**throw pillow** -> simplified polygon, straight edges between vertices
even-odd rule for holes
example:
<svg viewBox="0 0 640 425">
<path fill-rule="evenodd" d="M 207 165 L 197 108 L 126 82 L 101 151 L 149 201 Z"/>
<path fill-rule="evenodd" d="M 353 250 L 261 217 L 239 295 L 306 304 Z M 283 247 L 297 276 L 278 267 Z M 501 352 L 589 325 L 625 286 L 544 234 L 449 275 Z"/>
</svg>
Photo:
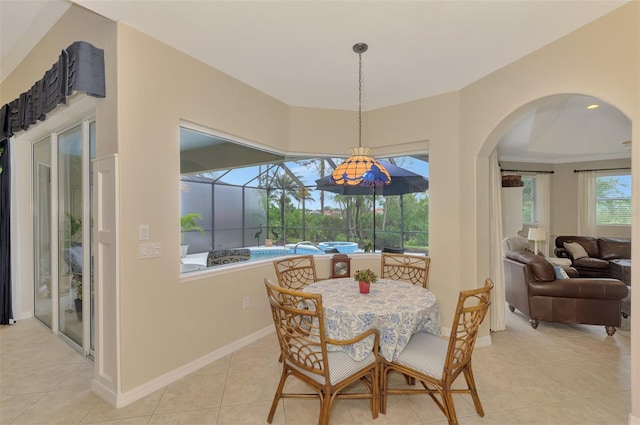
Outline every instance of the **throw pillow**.
<svg viewBox="0 0 640 425">
<path fill-rule="evenodd" d="M 569 277 L 565 270 L 561 267 L 563 266 L 554 266 L 555 273 L 556 275 L 556 279 L 568 279 Z"/>
<path fill-rule="evenodd" d="M 574 260 L 577 259 L 581 258 L 588 257 L 588 255 L 583 247 L 579 243 L 575 242 L 564 242 L 563 244 L 565 248 L 569 251 L 572 256 Z"/>
</svg>

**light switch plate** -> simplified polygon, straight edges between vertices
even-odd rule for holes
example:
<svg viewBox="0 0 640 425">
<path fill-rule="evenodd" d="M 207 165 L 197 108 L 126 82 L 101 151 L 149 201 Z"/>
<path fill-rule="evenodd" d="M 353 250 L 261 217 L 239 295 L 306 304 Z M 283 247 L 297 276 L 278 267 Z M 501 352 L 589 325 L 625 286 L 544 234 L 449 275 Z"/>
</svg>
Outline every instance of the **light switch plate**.
<svg viewBox="0 0 640 425">
<path fill-rule="evenodd" d="M 149 225 L 139 225 L 139 240 L 149 240 Z"/>
<path fill-rule="evenodd" d="M 139 258 L 144 259 L 161 257 L 161 243 L 141 243 L 139 246 Z"/>
</svg>

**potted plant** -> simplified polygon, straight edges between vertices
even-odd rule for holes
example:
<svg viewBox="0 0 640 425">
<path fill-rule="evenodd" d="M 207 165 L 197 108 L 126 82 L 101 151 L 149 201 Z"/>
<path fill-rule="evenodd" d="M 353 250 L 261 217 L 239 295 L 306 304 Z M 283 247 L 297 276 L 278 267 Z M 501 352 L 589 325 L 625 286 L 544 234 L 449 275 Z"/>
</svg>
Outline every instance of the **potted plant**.
<svg viewBox="0 0 640 425">
<path fill-rule="evenodd" d="M 64 246 L 67 248 L 80 244 L 82 241 L 82 219 L 68 212 L 65 212 L 67 219 L 66 225 L 68 226 L 68 232 L 64 241 Z"/>
<path fill-rule="evenodd" d="M 183 258 L 187 253 L 188 249 L 188 245 L 184 245 L 184 232 L 193 231 L 198 231 L 202 236 L 204 233 L 204 228 L 198 225 L 197 221 L 198 219 L 202 220 L 203 216 L 199 213 L 189 213 L 180 217 L 180 221 L 181 227 L 181 253 Z"/>
<path fill-rule="evenodd" d="M 354 275 L 355 281 L 359 282 L 360 293 L 369 294 L 370 284 L 376 282 L 378 278 L 376 274 L 371 270 L 367 268 L 363 270 L 357 270 Z"/>
<path fill-rule="evenodd" d="M 72 286 L 76 292 L 76 297 L 74 301 L 75 308 L 78 320 L 82 322 L 82 312 L 83 288 L 83 284 L 81 278 L 82 277 L 74 276 Z"/>
<path fill-rule="evenodd" d="M 369 240 L 368 239 L 363 241 L 363 250 L 365 253 L 369 253 L 374 251 L 373 243 Z"/>
</svg>

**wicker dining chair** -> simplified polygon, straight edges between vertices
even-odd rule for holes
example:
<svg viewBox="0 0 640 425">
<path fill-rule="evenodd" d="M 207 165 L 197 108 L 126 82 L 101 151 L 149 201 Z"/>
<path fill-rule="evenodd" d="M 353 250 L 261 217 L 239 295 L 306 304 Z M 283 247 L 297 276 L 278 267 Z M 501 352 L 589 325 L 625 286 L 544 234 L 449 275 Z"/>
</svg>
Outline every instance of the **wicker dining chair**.
<svg viewBox="0 0 640 425">
<path fill-rule="evenodd" d="M 299 290 L 309 284 L 318 281 L 317 277 L 313 255 L 302 255 L 298 256 L 287 257 L 283 259 L 273 261 L 274 266 L 278 280 L 279 285 L 284 288 Z"/>
<path fill-rule="evenodd" d="M 381 412 L 386 413 L 387 398 L 389 394 L 406 394 L 427 393 L 446 416 L 449 424 L 454 425 L 458 423 L 453 401 L 453 394 L 460 393 L 470 394 L 479 417 L 485 414 L 478 395 L 472 371 L 471 362 L 472 354 L 477 337 L 479 327 L 487 313 L 490 303 L 490 292 L 493 287 L 491 279 L 487 278 L 483 287 L 460 292 L 453 323 L 451 336 L 448 341 L 427 333 L 414 334 L 405 348 L 395 360 L 390 362 L 382 358 L 381 385 Z M 393 370 L 420 382 L 423 388 L 388 388 L 388 376 Z M 467 388 L 452 388 L 454 381 L 462 374 L 466 380 Z"/>
<path fill-rule="evenodd" d="M 428 288 L 428 279 L 430 262 L 430 258 L 426 256 L 409 255 L 405 254 L 381 253 L 381 278 L 388 278 L 396 280 L 407 281 L 415 284 L 419 284 L 425 288 Z"/>
<path fill-rule="evenodd" d="M 277 336 L 283 356 L 282 373 L 267 420 L 271 424 L 280 398 L 319 398 L 321 404 L 318 425 L 328 424 L 333 403 L 336 398 L 362 398 L 369 399 L 373 419 L 377 418 L 379 409 L 379 331 L 371 329 L 353 338 L 346 340 L 336 340 L 326 337 L 321 294 L 306 293 L 288 289 L 273 284 L 268 278 L 264 280 L 271 309 Z M 364 359 L 358 362 L 342 351 L 328 351 L 327 345 L 338 346 L 350 345 L 366 338 L 371 338 L 372 352 Z M 297 393 L 283 392 L 286 380 L 289 376 L 293 376 L 312 387 L 316 393 Z M 349 388 L 348 392 L 341 391 L 359 381 L 364 384 L 366 392 L 355 392 L 356 388 Z"/>
</svg>

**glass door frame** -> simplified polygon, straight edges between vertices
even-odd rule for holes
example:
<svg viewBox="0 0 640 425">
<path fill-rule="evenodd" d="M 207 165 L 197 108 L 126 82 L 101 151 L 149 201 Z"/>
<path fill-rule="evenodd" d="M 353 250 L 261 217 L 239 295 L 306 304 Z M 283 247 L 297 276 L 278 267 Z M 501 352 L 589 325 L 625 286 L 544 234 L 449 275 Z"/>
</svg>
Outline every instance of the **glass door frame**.
<svg viewBox="0 0 640 425">
<path fill-rule="evenodd" d="M 77 348 L 86 356 L 93 357 L 93 305 L 91 298 L 94 283 L 91 256 L 93 250 L 91 246 L 93 240 L 91 236 L 93 217 L 91 186 L 91 127 L 95 125 L 95 115 L 75 122 L 51 132 L 46 136 L 34 141 L 33 146 L 49 137 L 50 147 L 51 178 L 50 231 L 51 248 L 50 261 L 52 311 L 51 326 L 36 317 L 40 321 L 46 326 L 51 328 L 53 333 L 61 337 L 73 346 Z M 61 332 L 59 324 L 59 307 L 60 299 L 58 291 L 59 287 L 59 249 L 62 242 L 59 237 L 59 222 L 58 218 L 59 210 L 58 185 L 59 135 L 80 125 L 82 149 L 81 171 L 82 187 L 82 250 L 82 269 L 87 273 L 83 273 L 82 298 L 83 319 L 82 324 L 82 345 L 79 344 Z M 33 285 L 34 291 L 33 299 L 35 312 L 36 293 L 39 284 L 36 280 L 34 275 Z M 32 204 L 33 219 L 35 225 L 35 205 Z M 36 164 L 32 156 L 32 167 Z M 32 191 L 37 183 L 33 183 Z M 38 237 L 34 234 L 34 242 Z"/>
</svg>

